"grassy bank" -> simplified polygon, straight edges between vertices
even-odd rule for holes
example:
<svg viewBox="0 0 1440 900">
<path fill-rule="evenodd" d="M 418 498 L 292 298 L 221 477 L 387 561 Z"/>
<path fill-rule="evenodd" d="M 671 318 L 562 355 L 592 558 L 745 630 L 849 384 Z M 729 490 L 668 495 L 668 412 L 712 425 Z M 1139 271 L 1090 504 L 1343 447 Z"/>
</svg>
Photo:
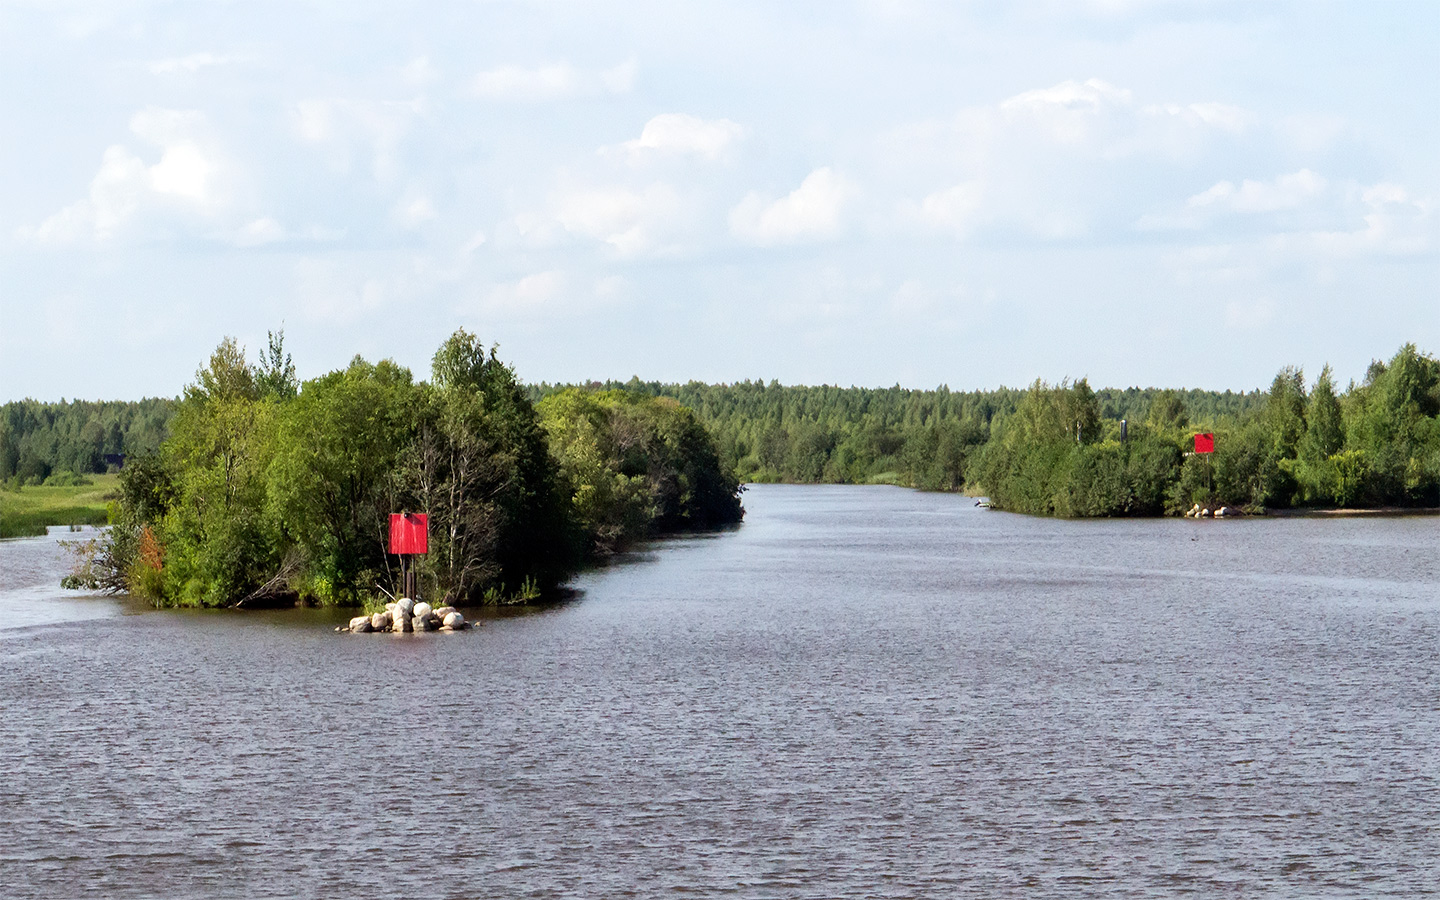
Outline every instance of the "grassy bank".
<svg viewBox="0 0 1440 900">
<path fill-rule="evenodd" d="M 119 475 L 93 475 L 86 477 L 94 483 L 82 485 L 6 487 L 0 488 L 0 538 L 40 535 L 51 525 L 102 525 L 107 523 L 107 504 L 119 491 Z"/>
</svg>

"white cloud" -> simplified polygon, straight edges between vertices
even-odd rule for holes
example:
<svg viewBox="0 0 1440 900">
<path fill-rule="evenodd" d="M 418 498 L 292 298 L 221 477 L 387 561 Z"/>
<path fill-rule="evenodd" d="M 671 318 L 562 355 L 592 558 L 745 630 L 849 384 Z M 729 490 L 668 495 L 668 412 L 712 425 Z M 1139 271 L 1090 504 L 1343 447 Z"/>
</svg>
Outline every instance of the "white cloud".
<svg viewBox="0 0 1440 900">
<path fill-rule="evenodd" d="M 472 236 L 460 249 L 460 255 L 466 258 L 488 242 L 488 237 L 484 231 L 477 231 Z"/>
<path fill-rule="evenodd" d="M 1245 180 L 1238 187 L 1230 181 L 1221 181 L 1205 191 L 1190 197 L 1186 203 L 1190 208 L 1215 207 L 1242 213 L 1264 213 L 1297 208 L 1324 192 L 1328 184 L 1323 177 L 1308 169 L 1302 169 L 1294 173 L 1282 175 L 1270 182 Z"/>
<path fill-rule="evenodd" d="M 181 73 L 192 74 L 203 68 L 226 65 L 247 60 L 245 56 L 230 54 L 218 54 L 207 52 L 200 52 L 182 56 L 155 60 L 146 64 L 146 68 L 154 75 L 168 75 Z"/>
<path fill-rule="evenodd" d="M 1437 227 L 1434 198 L 1415 198 L 1399 184 L 1381 183 L 1362 190 L 1358 199 L 1364 227 L 1349 231 L 1325 231 L 1314 236 L 1317 249 L 1323 256 L 1374 253 L 1396 256 L 1416 255 L 1435 251 L 1437 244 Z"/>
<path fill-rule="evenodd" d="M 394 212 L 394 218 L 402 227 L 412 230 L 437 217 L 437 212 L 431 198 L 424 194 L 412 192 L 401 199 Z"/>
<path fill-rule="evenodd" d="M 679 196 L 670 186 L 658 183 L 638 190 L 621 187 L 577 190 L 557 197 L 555 205 L 555 219 L 569 232 L 602 241 L 610 245 L 623 256 L 631 257 L 661 249 L 667 244 L 677 225 L 682 210 Z"/>
<path fill-rule="evenodd" d="M 285 242 L 289 243 L 300 242 L 320 243 L 337 241 L 344 237 L 343 231 L 316 226 L 312 226 L 299 232 L 293 232 L 271 216 L 262 216 L 248 222 L 235 231 L 229 238 L 229 242 L 239 247 L 256 247 Z"/>
<path fill-rule="evenodd" d="M 508 65 L 476 74 L 471 83 L 471 93 L 478 98 L 502 102 L 531 103 L 605 94 L 623 94 L 632 91 L 638 71 L 638 63 L 633 59 L 609 69 L 598 71 L 581 70 L 563 61 L 531 68 Z"/>
<path fill-rule="evenodd" d="M 899 195 L 915 198 L 897 203 L 898 220 L 965 239 L 985 230 L 1046 240 L 1068 239 L 1134 223 L 1143 210 L 1125 208 L 1145 202 L 1142 185 L 1163 183 L 1165 167 L 1195 165 L 1218 147 L 1249 139 L 1256 116 L 1239 106 L 1215 101 L 1144 103 L 1132 90 L 1092 77 L 1025 91 L 988 105 L 965 108 L 948 121 L 934 120 L 910 125 L 883 136 L 878 147 Z M 1143 228 L 1195 227 L 1190 216 L 1146 217 Z"/>
<path fill-rule="evenodd" d="M 980 181 L 967 181 L 947 189 L 930 194 L 921 202 L 918 212 L 919 220 L 932 227 L 953 232 L 962 237 L 974 232 L 983 215 L 984 187 Z"/>
<path fill-rule="evenodd" d="M 353 322 L 377 312 L 409 294 L 409 287 L 397 276 L 387 279 L 371 275 L 356 275 L 356 261 L 306 258 L 297 261 L 294 267 L 295 305 L 299 312 L 309 320 L 329 325 Z"/>
<path fill-rule="evenodd" d="M 1031 118 L 1044 125 L 1062 142 L 1074 142 L 1081 139 L 1088 133 L 1088 121 L 1108 108 L 1132 106 L 1132 95 L 1130 91 L 1118 88 L 1100 79 L 1090 79 L 1083 82 L 1069 80 L 1050 87 L 1026 91 L 1002 101 L 999 105 L 1000 112 L 1010 119 Z"/>
<path fill-rule="evenodd" d="M 1197 143 L 1217 133 L 1239 136 L 1255 124 L 1255 114 L 1235 105 L 1212 101 L 1188 103 L 1171 102 L 1141 105 L 1131 91 L 1094 78 L 1082 82 L 1071 80 L 1046 88 L 1027 91 L 1002 101 L 996 108 L 1006 131 L 1034 131 L 1050 141 L 1106 158 L 1119 158 L 1142 154 L 1163 153 L 1174 157 L 1192 153 Z"/>
<path fill-rule="evenodd" d="M 198 112 L 153 108 L 138 111 L 131 119 L 130 128 L 137 137 L 161 149 L 159 160 L 150 166 L 123 145 L 113 145 L 104 152 L 101 165 L 91 183 L 87 198 L 65 207 L 34 228 L 21 228 L 21 236 L 56 243 L 92 238 L 103 242 L 112 239 L 143 213 L 157 214 L 166 211 L 183 214 L 213 215 L 221 210 L 227 201 L 221 182 L 222 165 L 216 152 L 203 137 L 206 121 Z"/>
<path fill-rule="evenodd" d="M 647 151 L 693 154 L 711 160 L 718 158 L 745 134 L 745 128 L 728 119 L 706 120 L 689 114 L 671 113 L 655 116 L 646 123 L 639 138 L 625 143 L 625 148 L 637 154 Z"/>
<path fill-rule="evenodd" d="M 1322 114 L 1295 114 L 1281 118 L 1275 125 L 1276 134 L 1287 144 L 1294 149 L 1304 153 L 1313 153 L 1329 149 L 1346 133 L 1348 125 L 1345 119 L 1339 116 Z"/>
<path fill-rule="evenodd" d="M 398 69 L 402 83 L 413 88 L 422 88 L 430 85 L 440 80 L 441 75 L 438 69 L 427 56 L 421 55 Z"/>
<path fill-rule="evenodd" d="M 857 191 L 851 184 L 828 167 L 822 167 L 809 174 L 799 187 L 786 196 L 772 201 L 757 193 L 751 193 L 732 210 L 729 221 L 732 234 L 742 240 L 754 244 L 767 245 L 835 237 L 841 231 L 843 211 Z"/>
<path fill-rule="evenodd" d="M 377 181 L 384 183 L 393 181 L 401 175 L 399 148 L 401 142 L 416 121 L 426 114 L 428 107 L 423 98 L 399 101 L 379 101 L 332 98 L 313 98 L 297 102 L 291 109 L 291 120 L 296 133 L 305 142 L 328 147 L 331 165 L 341 172 L 350 168 L 353 149 L 357 144 L 367 148 L 371 156 L 371 172 Z"/>
<path fill-rule="evenodd" d="M 527 314 L 541 311 L 560 299 L 566 290 L 568 282 L 562 272 L 551 270 L 525 276 L 515 281 L 494 286 L 486 294 L 482 305 L 483 311 Z"/>
<path fill-rule="evenodd" d="M 246 247 L 253 246 L 259 246 L 284 240 L 287 236 L 286 229 L 272 217 L 260 217 L 246 224 L 237 232 L 234 241 L 237 245 Z"/>
</svg>

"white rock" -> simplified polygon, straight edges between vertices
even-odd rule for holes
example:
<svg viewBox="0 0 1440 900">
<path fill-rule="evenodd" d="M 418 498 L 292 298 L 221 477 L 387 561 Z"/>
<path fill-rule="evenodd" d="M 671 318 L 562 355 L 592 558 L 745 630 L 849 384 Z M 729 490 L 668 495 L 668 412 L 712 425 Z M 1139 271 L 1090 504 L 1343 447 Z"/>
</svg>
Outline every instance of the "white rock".
<svg viewBox="0 0 1440 900">
<path fill-rule="evenodd" d="M 432 614 L 428 614 L 422 617 L 418 616 L 414 619 L 416 630 L 434 631 L 438 628 L 440 623 Z"/>
<path fill-rule="evenodd" d="M 378 612 L 371 615 L 371 626 L 374 631 L 383 631 L 389 627 L 391 623 L 391 613 L 387 612 Z"/>
<path fill-rule="evenodd" d="M 433 611 L 433 607 L 424 600 L 414 604 L 412 615 L 416 617 L 423 617 L 428 615 Z"/>
<path fill-rule="evenodd" d="M 415 601 L 409 598 L 400 598 L 396 604 L 396 610 L 407 616 L 412 615 L 415 605 Z"/>
<path fill-rule="evenodd" d="M 1206 509 L 1202 509 L 1198 515 L 1203 518 L 1208 518 L 1212 517 L 1211 509 L 1210 511 L 1207 507 Z"/>
<path fill-rule="evenodd" d="M 413 623 L 411 617 L 402 614 L 393 620 L 392 631 L 397 632 L 409 632 L 413 631 Z"/>
<path fill-rule="evenodd" d="M 455 607 L 446 605 L 435 609 L 433 611 L 436 616 L 443 621 L 450 613 L 457 611 Z"/>
<path fill-rule="evenodd" d="M 349 625 L 350 632 L 355 633 L 364 633 L 372 631 L 371 616 L 359 616 L 351 619 Z"/>
<path fill-rule="evenodd" d="M 465 627 L 465 620 L 462 614 L 457 611 L 452 610 L 442 618 L 443 626 L 457 630 Z"/>
</svg>

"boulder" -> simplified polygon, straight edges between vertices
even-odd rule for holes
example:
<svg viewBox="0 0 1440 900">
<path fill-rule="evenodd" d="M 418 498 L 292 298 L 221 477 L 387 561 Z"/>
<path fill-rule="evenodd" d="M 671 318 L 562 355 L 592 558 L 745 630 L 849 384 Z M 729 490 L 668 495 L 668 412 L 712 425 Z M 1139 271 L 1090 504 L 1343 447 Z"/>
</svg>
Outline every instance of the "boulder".
<svg viewBox="0 0 1440 900">
<path fill-rule="evenodd" d="M 452 609 L 443 617 L 442 622 L 444 626 L 453 630 L 459 630 L 465 627 L 465 620 L 462 614 Z"/>
<path fill-rule="evenodd" d="M 391 613 L 387 612 L 378 612 L 371 615 L 371 625 L 373 630 L 378 632 L 383 631 L 389 628 L 391 623 Z"/>
<path fill-rule="evenodd" d="M 1201 510 L 1198 514 L 1199 517 L 1206 518 L 1211 518 L 1212 514 L 1211 510 L 1207 508 Z"/>
<path fill-rule="evenodd" d="M 457 611 L 455 607 L 446 605 L 435 609 L 433 611 L 436 616 L 443 621 L 449 614 Z"/>
<path fill-rule="evenodd" d="M 349 631 L 352 633 L 364 633 L 372 631 L 371 616 L 359 616 L 351 619 L 349 625 Z"/>
<path fill-rule="evenodd" d="M 416 630 L 432 631 L 437 629 L 440 623 L 434 616 L 432 612 L 424 616 L 419 616 L 415 617 L 414 622 Z"/>
<path fill-rule="evenodd" d="M 399 633 L 413 631 L 413 621 L 409 615 L 401 615 L 393 620 L 392 627 L 392 631 Z"/>
<path fill-rule="evenodd" d="M 429 615 L 433 610 L 431 605 L 424 601 L 421 601 L 414 604 L 412 615 L 418 618 Z"/>
<path fill-rule="evenodd" d="M 1223 506 L 1214 512 L 1214 517 L 1221 518 L 1230 516 L 1233 512 L 1227 507 Z"/>
<path fill-rule="evenodd" d="M 396 611 L 405 616 L 412 615 L 415 605 L 415 601 L 409 598 L 401 598 L 396 601 Z"/>
</svg>

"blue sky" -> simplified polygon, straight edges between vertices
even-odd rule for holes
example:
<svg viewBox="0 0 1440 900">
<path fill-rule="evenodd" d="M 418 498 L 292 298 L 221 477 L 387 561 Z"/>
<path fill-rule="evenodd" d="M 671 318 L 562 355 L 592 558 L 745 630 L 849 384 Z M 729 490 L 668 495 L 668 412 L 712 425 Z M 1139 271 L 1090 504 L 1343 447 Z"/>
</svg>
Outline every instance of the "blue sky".
<svg viewBox="0 0 1440 900">
<path fill-rule="evenodd" d="M 360 355 L 392 358 L 425 376 L 433 349 L 458 326 L 480 334 L 530 382 L 617 378 L 974 387 L 1088 376 L 1093 384 L 1248 388 L 1266 384 L 1281 365 L 1334 366 L 1342 384 L 1408 340 L 1440 353 L 1440 63 L 1440 3 L 1206 2 L 862 3 L 0 3 L 0 399 L 175 395 L 225 334 L 255 350 L 282 324 L 302 377 L 317 375 Z"/>
</svg>

